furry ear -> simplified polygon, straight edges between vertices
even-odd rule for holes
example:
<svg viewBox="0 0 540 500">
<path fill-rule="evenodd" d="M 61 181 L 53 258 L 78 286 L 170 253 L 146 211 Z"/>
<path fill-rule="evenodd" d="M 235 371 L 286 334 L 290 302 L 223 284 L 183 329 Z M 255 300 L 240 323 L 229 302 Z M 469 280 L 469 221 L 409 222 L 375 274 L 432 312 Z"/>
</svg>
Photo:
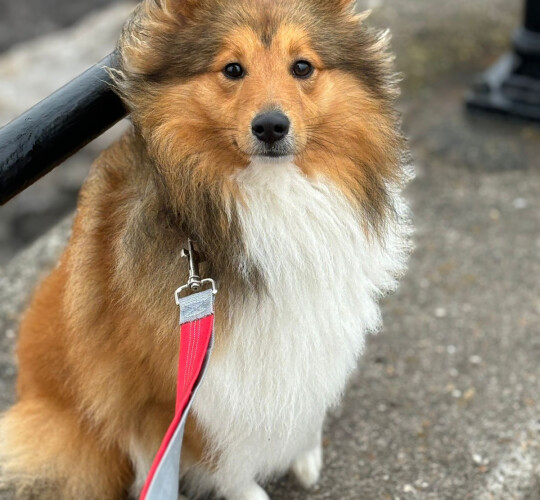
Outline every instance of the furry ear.
<svg viewBox="0 0 540 500">
<path fill-rule="evenodd" d="M 345 10 L 353 10 L 356 6 L 356 0 L 334 0 L 338 5 L 340 9 Z"/>
<path fill-rule="evenodd" d="M 189 18 L 190 16 L 200 3 L 200 0 L 156 0 L 159 5 L 164 12 L 172 16 L 182 18 Z"/>
<path fill-rule="evenodd" d="M 357 0 L 317 0 L 320 5 L 324 4 L 325 7 L 328 8 L 357 17 L 359 21 L 362 21 L 370 15 L 371 10 L 366 11 L 356 14 Z"/>
<path fill-rule="evenodd" d="M 355 16 L 355 20 L 356 18 L 357 22 L 361 23 L 367 19 L 372 13 L 372 10 L 370 9 L 357 13 Z"/>
<path fill-rule="evenodd" d="M 124 80 L 128 73 L 134 76 L 151 74 L 162 62 L 160 55 L 163 51 L 162 47 L 187 20 L 193 17 L 195 12 L 202 4 L 204 0 L 143 0 L 139 4 L 125 25 L 119 41 L 118 47 L 121 54 L 122 68 L 116 75 L 115 80 L 119 89 L 121 81 L 120 75 L 124 74 Z"/>
<path fill-rule="evenodd" d="M 339 10 L 342 11 L 349 13 L 353 13 L 355 11 L 356 5 L 356 0 L 326 0 L 328 4 L 331 4 Z"/>
</svg>

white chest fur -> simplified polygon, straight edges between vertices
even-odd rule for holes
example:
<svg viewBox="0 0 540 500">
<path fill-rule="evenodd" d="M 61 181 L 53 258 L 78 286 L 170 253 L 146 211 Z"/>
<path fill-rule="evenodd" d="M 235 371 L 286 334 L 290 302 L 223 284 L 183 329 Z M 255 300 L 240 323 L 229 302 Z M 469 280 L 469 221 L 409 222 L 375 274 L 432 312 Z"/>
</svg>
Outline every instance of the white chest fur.
<svg viewBox="0 0 540 500">
<path fill-rule="evenodd" d="M 290 162 L 279 164 L 262 162 L 252 164 L 235 177 L 246 202 L 237 206 L 248 258 L 261 272 L 268 287 L 268 294 L 261 297 L 243 297 L 231 302 L 229 343 L 226 356 L 212 361 L 193 408 L 217 454 L 219 463 L 215 479 L 223 493 L 237 488 L 238 484 L 271 474 L 287 467 L 295 456 L 311 443 L 321 426 L 327 409 L 337 402 L 364 346 L 365 333 L 378 329 L 381 320 L 377 299 L 383 293 L 395 287 L 396 276 L 403 270 L 407 253 L 406 224 L 389 223 L 383 238 L 367 239 L 352 208 L 339 191 L 323 179 L 309 180 Z"/>
</svg>

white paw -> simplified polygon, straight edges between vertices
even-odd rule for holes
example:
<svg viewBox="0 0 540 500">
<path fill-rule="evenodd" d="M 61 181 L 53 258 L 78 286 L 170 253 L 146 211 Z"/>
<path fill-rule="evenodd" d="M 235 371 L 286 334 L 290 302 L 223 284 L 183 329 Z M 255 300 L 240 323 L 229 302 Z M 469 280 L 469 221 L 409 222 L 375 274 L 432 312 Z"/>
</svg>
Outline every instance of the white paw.
<svg viewBox="0 0 540 500">
<path fill-rule="evenodd" d="M 307 452 L 299 456 L 293 463 L 291 469 L 296 478 L 303 487 L 307 489 L 312 488 L 318 481 L 320 477 L 323 459 L 322 448 L 319 444 L 318 446 Z"/>
<path fill-rule="evenodd" d="M 235 495 L 227 497 L 227 500 L 270 500 L 270 498 L 264 490 L 257 483 L 253 483 L 250 487 Z"/>
</svg>

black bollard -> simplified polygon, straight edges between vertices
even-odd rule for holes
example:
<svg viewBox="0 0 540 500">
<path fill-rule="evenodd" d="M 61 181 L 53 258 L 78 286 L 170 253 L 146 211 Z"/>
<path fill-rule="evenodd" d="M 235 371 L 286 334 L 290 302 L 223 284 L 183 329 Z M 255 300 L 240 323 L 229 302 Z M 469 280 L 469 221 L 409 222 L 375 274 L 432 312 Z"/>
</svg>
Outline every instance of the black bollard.
<svg viewBox="0 0 540 500">
<path fill-rule="evenodd" d="M 536 0 L 527 0 L 525 8 L 525 21 L 524 25 L 525 29 L 531 32 L 536 33 L 540 33 L 540 3 Z"/>
<path fill-rule="evenodd" d="M 530 120 L 540 121 L 540 0 L 525 0 L 524 23 L 515 33 L 513 39 L 513 51 L 507 53 L 480 77 L 473 87 L 466 100 L 467 109 L 493 112 Z"/>
</svg>

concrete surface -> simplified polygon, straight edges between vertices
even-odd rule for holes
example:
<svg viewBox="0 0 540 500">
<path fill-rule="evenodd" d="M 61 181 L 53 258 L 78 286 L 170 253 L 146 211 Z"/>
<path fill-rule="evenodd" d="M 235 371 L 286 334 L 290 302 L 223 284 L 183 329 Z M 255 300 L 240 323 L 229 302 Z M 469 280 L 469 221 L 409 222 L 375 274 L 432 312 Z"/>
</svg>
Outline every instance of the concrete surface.
<svg viewBox="0 0 540 500">
<path fill-rule="evenodd" d="M 49 32 L 56 31 L 75 22 L 90 11 L 100 8 L 117 0 L 26 0 L 22 2 L 18 0 L 0 0 L 0 52 L 17 43 Z"/>
<path fill-rule="evenodd" d="M 417 168 L 417 178 L 407 191 L 415 213 L 416 247 L 408 273 L 398 293 L 384 300 L 385 331 L 369 339 L 367 350 L 339 408 L 328 419 L 325 435 L 325 468 L 321 483 L 313 492 L 305 493 L 287 477 L 269 486 L 273 500 L 378 500 L 419 499 L 540 500 L 540 127 L 525 124 L 501 122 L 492 117 L 469 117 L 462 111 L 462 95 L 478 70 L 493 61 L 507 45 L 511 28 L 518 23 L 519 3 L 505 0 L 460 0 L 442 3 L 431 0 L 372 2 L 377 7 L 372 23 L 393 28 L 398 67 L 406 74 L 401 105 Z M 69 229 L 69 220 L 18 257 L 0 273 L 0 406 L 11 401 L 14 370 L 9 353 L 14 343 L 16 318 L 37 276 L 52 263 Z"/>
</svg>

